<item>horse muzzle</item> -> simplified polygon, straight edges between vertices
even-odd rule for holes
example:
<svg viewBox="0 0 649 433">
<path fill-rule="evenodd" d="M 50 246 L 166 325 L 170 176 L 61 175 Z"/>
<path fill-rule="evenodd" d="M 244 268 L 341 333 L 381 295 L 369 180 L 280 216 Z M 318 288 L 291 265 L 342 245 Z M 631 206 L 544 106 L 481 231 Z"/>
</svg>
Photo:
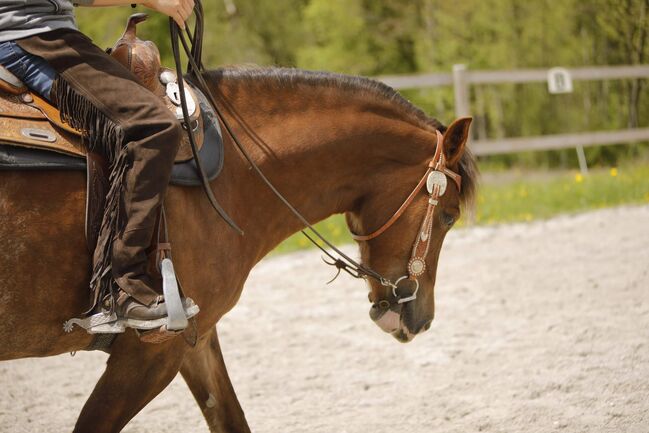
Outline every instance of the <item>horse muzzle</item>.
<svg viewBox="0 0 649 433">
<path fill-rule="evenodd" d="M 372 305 L 369 314 L 374 323 L 378 326 L 385 332 L 391 334 L 394 338 L 403 343 L 411 342 L 419 332 L 427 330 L 430 326 L 430 321 L 416 332 L 412 332 L 404 322 L 403 315 L 406 309 L 404 304 L 391 304 L 387 301 L 383 300 Z"/>
</svg>

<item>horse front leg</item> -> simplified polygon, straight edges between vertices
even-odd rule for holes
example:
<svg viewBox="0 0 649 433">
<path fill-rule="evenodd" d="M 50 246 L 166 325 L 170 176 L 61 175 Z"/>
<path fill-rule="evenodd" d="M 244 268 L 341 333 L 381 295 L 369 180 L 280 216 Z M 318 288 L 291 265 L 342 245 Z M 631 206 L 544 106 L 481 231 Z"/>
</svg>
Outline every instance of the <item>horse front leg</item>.
<svg viewBox="0 0 649 433">
<path fill-rule="evenodd" d="M 216 328 L 215 326 L 199 343 L 195 349 L 187 352 L 180 371 L 199 405 L 212 433 L 249 433 L 250 430 L 228 375 L 222 354 Z"/>
<path fill-rule="evenodd" d="M 188 348 L 183 338 L 177 338 L 162 344 L 149 344 L 140 342 L 134 332 L 129 332 L 119 337 L 113 345 L 106 369 L 83 408 L 73 432 L 84 433 L 118 433 L 134 416 L 166 387 L 176 375 L 182 362 L 183 354 Z"/>
</svg>

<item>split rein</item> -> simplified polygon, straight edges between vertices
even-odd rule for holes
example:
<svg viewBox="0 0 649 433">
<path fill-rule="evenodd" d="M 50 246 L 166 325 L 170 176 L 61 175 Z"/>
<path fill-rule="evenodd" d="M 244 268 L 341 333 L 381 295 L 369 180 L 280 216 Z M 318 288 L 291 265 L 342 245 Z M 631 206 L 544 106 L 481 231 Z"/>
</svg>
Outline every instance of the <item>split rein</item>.
<svg viewBox="0 0 649 433">
<path fill-rule="evenodd" d="M 433 158 L 428 165 L 428 169 L 415 188 L 391 218 L 377 230 L 368 235 L 352 235 L 356 241 L 366 241 L 376 238 L 394 224 L 410 205 L 425 185 L 429 196 L 427 210 L 413 246 L 411 257 L 407 266 L 408 274 L 392 281 L 374 270 L 354 260 L 326 239 L 276 188 L 260 169 L 234 133 L 225 117 L 219 108 L 203 76 L 205 69 L 202 62 L 203 20 L 203 8 L 200 0 L 196 0 L 195 5 L 196 25 L 193 33 L 186 27 L 186 32 L 189 43 L 176 23 L 170 18 L 170 28 L 173 53 L 178 76 L 181 103 L 186 125 L 190 124 L 183 81 L 179 40 L 188 58 L 188 72 L 197 86 L 207 97 L 221 122 L 237 148 L 260 178 L 274 194 L 306 228 L 301 233 L 331 260 L 322 259 L 327 264 L 335 267 L 339 270 L 330 282 L 336 279 L 342 270 L 355 278 L 375 280 L 385 287 L 390 288 L 393 296 L 392 302 L 385 300 L 379 301 L 379 306 L 386 308 L 395 303 L 401 304 L 415 300 L 419 289 L 418 277 L 423 274 L 426 268 L 425 259 L 429 250 L 433 225 L 433 214 L 439 199 L 447 189 L 447 175 L 455 182 L 459 190 L 461 186 L 461 176 L 447 168 L 443 150 L 443 135 L 436 130 L 437 137 L 436 150 Z M 243 235 L 243 232 L 216 202 L 197 155 L 197 149 L 191 128 L 185 128 L 187 132 L 204 190 L 214 209 L 234 230 Z M 414 282 L 415 287 L 411 294 L 403 297 L 398 293 L 399 285 L 404 280 Z M 314 237 L 331 249 L 333 253 L 324 248 Z"/>
</svg>

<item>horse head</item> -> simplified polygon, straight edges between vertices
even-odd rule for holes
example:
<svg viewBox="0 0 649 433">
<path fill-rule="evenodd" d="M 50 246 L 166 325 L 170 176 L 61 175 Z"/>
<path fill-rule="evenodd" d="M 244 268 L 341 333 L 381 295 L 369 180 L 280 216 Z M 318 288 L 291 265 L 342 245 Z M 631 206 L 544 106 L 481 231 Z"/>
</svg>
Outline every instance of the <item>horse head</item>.
<svg viewBox="0 0 649 433">
<path fill-rule="evenodd" d="M 438 260 L 444 238 L 460 215 L 460 205 L 470 199 L 473 193 L 475 170 L 474 161 L 466 146 L 471 119 L 463 118 L 455 121 L 442 134 L 438 129 L 431 144 L 427 159 L 415 165 L 421 167 L 425 164 L 428 168 L 419 184 L 412 191 L 414 179 L 398 170 L 379 181 L 354 212 L 347 212 L 348 225 L 353 233 L 374 231 L 370 236 L 354 236 L 359 241 L 362 261 L 365 266 L 379 272 L 387 281 L 370 280 L 370 318 L 383 330 L 402 342 L 409 342 L 419 333 L 429 329 L 435 314 L 434 290 Z M 395 203 L 395 198 L 403 203 L 396 212 L 385 204 Z M 411 190 L 406 199 L 403 191 Z"/>
</svg>

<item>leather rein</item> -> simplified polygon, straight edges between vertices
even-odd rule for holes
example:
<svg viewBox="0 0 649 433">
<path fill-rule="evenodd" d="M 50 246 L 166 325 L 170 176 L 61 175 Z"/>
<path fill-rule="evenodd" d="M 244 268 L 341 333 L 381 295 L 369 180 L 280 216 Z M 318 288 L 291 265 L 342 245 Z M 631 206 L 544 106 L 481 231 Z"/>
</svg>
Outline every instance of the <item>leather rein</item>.
<svg viewBox="0 0 649 433">
<path fill-rule="evenodd" d="M 416 299 L 419 286 L 417 277 L 423 274 L 426 268 L 425 258 L 428 254 L 433 226 L 433 214 L 439 199 L 447 189 L 447 176 L 454 180 L 459 190 L 461 186 L 461 176 L 447 168 L 443 150 L 443 135 L 436 130 L 437 137 L 436 150 L 433 158 L 428 165 L 428 169 L 415 188 L 389 220 L 381 227 L 369 235 L 352 235 L 356 241 L 367 241 L 377 237 L 393 225 L 409 206 L 425 185 L 429 195 L 427 211 L 413 246 L 412 253 L 407 268 L 408 274 L 392 281 L 374 270 L 354 260 L 335 246 L 307 221 L 305 217 L 281 194 L 260 169 L 234 133 L 225 117 L 219 108 L 204 78 L 205 69 L 202 63 L 203 9 L 200 0 L 196 0 L 195 5 L 196 24 L 193 35 L 187 26 L 186 32 L 190 45 L 182 32 L 171 18 L 170 27 L 172 38 L 172 46 L 179 78 L 182 72 L 178 40 L 182 45 L 188 57 L 188 72 L 197 86 L 208 98 L 228 134 L 232 139 L 235 145 L 256 173 L 274 194 L 298 219 L 306 227 L 302 232 L 304 236 L 323 252 L 331 261 L 322 258 L 324 262 L 337 268 L 338 272 L 330 282 L 338 276 L 341 270 L 356 278 L 367 279 L 371 278 L 392 290 L 393 298 L 391 302 L 382 299 L 381 303 L 402 304 Z M 209 199 L 219 214 L 233 229 L 243 234 L 216 202 L 208 186 L 204 184 Z M 415 289 L 409 296 L 401 297 L 397 292 L 400 282 L 406 280 L 415 281 Z M 179 80 L 181 103 L 186 118 L 188 119 L 185 94 L 182 84 L 183 80 Z M 195 147 L 191 128 L 186 128 L 194 151 Z M 318 239 L 333 251 L 332 253 L 319 244 L 313 237 Z M 203 170 L 198 166 L 199 173 Z M 202 178 L 206 178 L 202 172 Z"/>
</svg>

